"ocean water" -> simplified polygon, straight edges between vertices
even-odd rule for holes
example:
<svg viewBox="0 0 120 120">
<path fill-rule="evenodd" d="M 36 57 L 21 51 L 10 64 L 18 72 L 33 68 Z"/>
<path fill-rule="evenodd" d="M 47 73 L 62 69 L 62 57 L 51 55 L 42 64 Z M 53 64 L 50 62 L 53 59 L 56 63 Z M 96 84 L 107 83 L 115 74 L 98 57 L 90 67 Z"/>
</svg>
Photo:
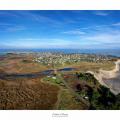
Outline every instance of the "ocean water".
<svg viewBox="0 0 120 120">
<path fill-rule="evenodd" d="M 71 53 L 75 53 L 88 54 L 93 54 L 106 55 L 110 55 L 120 57 L 120 49 L 0 49 L 0 55 L 3 55 L 7 53 L 16 52 L 23 52 L 21 53 L 28 52 L 62 52 L 67 54 Z"/>
</svg>

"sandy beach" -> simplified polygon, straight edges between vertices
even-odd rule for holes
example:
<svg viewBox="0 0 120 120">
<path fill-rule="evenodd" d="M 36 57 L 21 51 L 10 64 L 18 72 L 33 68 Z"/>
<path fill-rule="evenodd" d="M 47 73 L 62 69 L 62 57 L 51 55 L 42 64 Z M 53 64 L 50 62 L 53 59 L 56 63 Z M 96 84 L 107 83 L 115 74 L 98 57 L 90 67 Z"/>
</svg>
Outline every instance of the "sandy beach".
<svg viewBox="0 0 120 120">
<path fill-rule="evenodd" d="M 87 71 L 92 74 L 93 74 L 95 78 L 99 81 L 100 84 L 105 86 L 109 88 L 110 88 L 111 92 L 112 92 L 116 95 L 120 93 L 120 60 L 119 60 L 115 62 L 115 68 L 113 70 L 109 71 L 104 70 L 100 69 L 99 72 L 100 73 L 98 73 L 91 71 Z"/>
</svg>

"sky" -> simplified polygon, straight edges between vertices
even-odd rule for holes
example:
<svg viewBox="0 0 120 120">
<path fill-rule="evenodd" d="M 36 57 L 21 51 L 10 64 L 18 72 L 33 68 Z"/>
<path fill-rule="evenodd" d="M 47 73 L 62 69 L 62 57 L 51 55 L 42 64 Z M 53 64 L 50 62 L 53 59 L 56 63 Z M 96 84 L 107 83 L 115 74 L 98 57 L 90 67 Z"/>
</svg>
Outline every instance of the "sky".
<svg viewBox="0 0 120 120">
<path fill-rule="evenodd" d="M 8 49 L 12 48 L 17 49 L 22 49 L 55 48 L 60 48 L 65 49 L 63 48 L 76 49 L 120 49 L 120 11 L 94 11 L 96 10 L 90 11 L 92 10 L 86 11 L 82 10 L 76 11 L 75 10 L 63 11 L 58 10 L 58 11 L 54 10 L 52 11 L 48 10 L 44 11 L 39 10 L 37 11 L 15 11 L 17 10 L 11 11 L 4 11 L 0 10 L 0 49 Z"/>
</svg>

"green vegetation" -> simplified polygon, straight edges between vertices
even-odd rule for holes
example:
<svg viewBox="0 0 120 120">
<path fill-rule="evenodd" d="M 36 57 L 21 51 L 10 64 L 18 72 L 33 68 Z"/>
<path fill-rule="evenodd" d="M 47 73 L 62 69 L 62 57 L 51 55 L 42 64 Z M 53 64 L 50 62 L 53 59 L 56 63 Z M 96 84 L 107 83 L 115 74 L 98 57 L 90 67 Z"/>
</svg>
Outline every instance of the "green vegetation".
<svg viewBox="0 0 120 120">
<path fill-rule="evenodd" d="M 22 62 L 25 63 L 31 63 L 32 61 L 25 59 L 23 59 Z"/>
<path fill-rule="evenodd" d="M 77 88 L 76 92 L 82 96 L 84 97 L 82 98 L 88 98 L 88 100 L 90 103 L 90 108 L 88 109 L 95 109 L 99 110 L 103 109 L 101 110 L 105 109 L 109 110 L 116 109 L 120 109 L 120 95 L 115 96 L 110 90 L 110 89 L 103 86 L 99 84 L 95 78 L 89 73 L 76 73 L 76 77 L 77 77 L 79 81 L 85 81 L 84 84 L 84 85 L 79 83 L 79 84 L 76 85 L 76 90 Z"/>
<path fill-rule="evenodd" d="M 84 81 L 89 84 L 95 87 L 97 87 L 97 86 L 99 83 L 98 82 L 92 74 L 88 73 L 86 73 L 76 72 L 76 75 L 75 75 L 78 80 L 83 81 Z"/>
<path fill-rule="evenodd" d="M 5 58 L 1 58 L 0 65 L 0 97 L 1 95 L 0 104 L 0 109 L 59 109 L 63 110 L 63 109 L 67 110 L 92 109 L 120 109 L 120 95 L 115 95 L 111 93 L 109 89 L 105 87 L 100 85 L 98 81 L 94 77 L 94 76 L 89 73 L 84 73 L 89 70 L 94 71 L 100 70 L 100 68 L 109 70 L 114 68 L 114 62 L 109 60 L 112 59 L 108 57 L 104 58 L 101 58 L 102 56 L 77 55 L 73 54 L 69 55 L 59 54 L 53 54 L 49 55 L 49 54 L 44 55 L 44 54 L 39 56 L 34 54 L 30 55 L 13 54 L 9 54 Z M 41 71 L 49 70 L 53 70 L 55 68 L 57 72 L 53 74 L 52 72 L 41 76 L 37 76 Z M 63 69 L 64 67 L 71 68 L 75 68 L 74 70 L 68 71 L 57 71 L 57 69 Z M 33 74 L 33 78 L 31 77 L 27 78 L 24 74 L 28 74 L 29 75 Z M 21 75 L 22 73 L 23 77 L 17 77 L 13 74 Z M 90 106 L 83 103 L 85 102 L 90 104 Z M 9 75 L 13 75 L 13 77 L 7 76 Z M 6 103 L 2 103 L 4 99 Z M 21 104 L 21 100 L 24 102 Z M 16 97 L 16 101 L 14 101 L 15 99 Z M 34 75 L 36 76 L 35 79 Z"/>
<path fill-rule="evenodd" d="M 75 99 L 74 94 L 72 94 L 68 89 L 64 90 L 64 88 L 61 92 L 60 101 L 58 109 L 61 110 L 80 110 L 87 109 L 86 106 L 85 106 L 80 102 Z"/>
<path fill-rule="evenodd" d="M 90 109 L 99 109 L 97 110 L 101 109 L 104 110 L 105 109 L 109 110 L 120 109 L 120 100 L 119 102 L 120 98 L 120 95 L 115 96 L 115 95 L 111 93 L 109 89 L 105 87 L 100 85 L 100 86 L 97 91 L 94 90 L 91 100 L 90 104 L 91 103 Z"/>
<path fill-rule="evenodd" d="M 62 84 L 62 82 L 58 77 L 54 76 L 48 76 L 42 79 L 45 81 L 49 81 L 56 84 Z"/>
</svg>

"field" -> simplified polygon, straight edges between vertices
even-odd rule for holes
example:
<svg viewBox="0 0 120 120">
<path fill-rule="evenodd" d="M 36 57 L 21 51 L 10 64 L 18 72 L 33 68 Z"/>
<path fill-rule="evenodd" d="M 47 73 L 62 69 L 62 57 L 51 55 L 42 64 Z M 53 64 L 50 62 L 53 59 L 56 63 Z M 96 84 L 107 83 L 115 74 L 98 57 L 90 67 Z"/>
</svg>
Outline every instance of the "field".
<svg viewBox="0 0 120 120">
<path fill-rule="evenodd" d="M 13 81 L 0 80 L 0 109 L 40 109 L 44 110 L 48 109 L 54 109 L 54 107 L 57 101 L 57 96 L 59 92 L 59 88 L 56 86 L 44 83 L 41 82 L 40 79 L 34 79 L 24 80 L 22 79 L 21 81 L 17 81 L 11 80 Z"/>
<path fill-rule="evenodd" d="M 61 95 L 60 98 L 61 96 L 58 109 L 61 110 L 83 110 L 88 109 L 86 106 L 79 101 L 76 101 L 74 94 L 71 94 L 70 91 L 62 89 L 64 90 L 61 91 Z"/>
<path fill-rule="evenodd" d="M 32 61 L 33 60 L 33 56 L 22 56 L 10 55 L 4 58 L 4 59 L 0 61 L 0 70 L 5 71 L 7 73 L 29 73 L 42 71 L 48 69 L 47 67 L 39 64 Z"/>
<path fill-rule="evenodd" d="M 100 99 L 101 93 L 100 95 L 99 90 L 103 89 L 98 82 L 93 76 L 85 74 L 85 72 L 89 70 L 93 71 L 97 71 L 100 69 L 110 70 L 114 68 L 115 66 L 113 61 L 106 61 L 97 63 L 95 62 L 86 62 L 82 61 L 78 63 L 64 65 L 64 67 L 68 67 L 75 68 L 75 70 L 69 71 L 61 71 L 54 73 L 54 70 L 52 73 L 44 74 L 38 74 L 40 73 L 47 70 L 54 69 L 51 67 L 49 67 L 39 63 L 33 61 L 36 56 L 35 54 L 9 54 L 5 56 L 0 58 L 0 109 L 28 109 L 49 110 L 53 109 L 64 110 L 73 110 L 94 109 L 113 109 L 113 104 L 118 107 L 114 108 L 118 110 L 119 104 L 118 101 L 118 97 L 116 97 L 110 93 L 111 96 L 115 98 L 117 102 L 111 103 L 112 105 L 110 106 L 105 107 L 103 104 L 99 104 L 98 100 L 96 99 Z M 92 90 L 92 97 L 89 93 L 90 90 Z M 59 66 L 59 68 L 63 68 L 63 66 Z M 92 100 L 93 102 L 90 101 Z"/>
<path fill-rule="evenodd" d="M 82 60 L 82 62 L 75 64 L 70 65 L 66 65 L 66 67 L 70 67 L 77 68 L 78 71 L 85 72 L 90 70 L 93 71 L 98 71 L 100 69 L 108 70 L 112 70 L 115 66 L 114 62 L 112 61 L 106 61 L 97 63 L 95 62 L 83 62 Z"/>
</svg>

